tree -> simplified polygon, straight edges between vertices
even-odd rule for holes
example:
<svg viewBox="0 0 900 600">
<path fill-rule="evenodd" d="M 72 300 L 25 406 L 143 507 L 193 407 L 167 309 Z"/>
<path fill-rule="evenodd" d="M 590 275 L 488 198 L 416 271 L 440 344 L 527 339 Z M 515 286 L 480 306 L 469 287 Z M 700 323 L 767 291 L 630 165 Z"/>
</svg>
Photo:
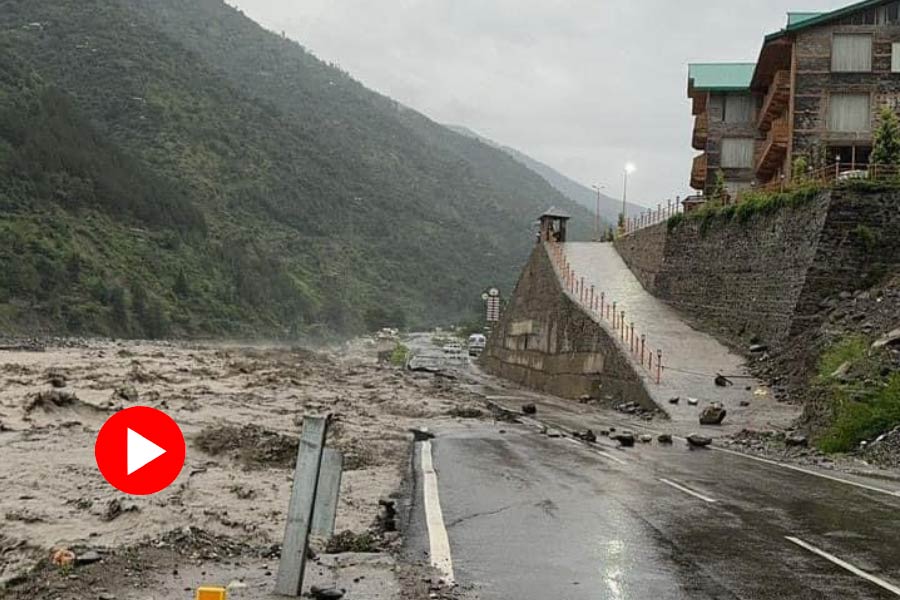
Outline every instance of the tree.
<svg viewBox="0 0 900 600">
<path fill-rule="evenodd" d="M 880 123 L 874 134 L 874 143 L 871 158 L 872 162 L 878 165 L 900 165 L 900 120 L 890 107 L 884 106 L 880 113 Z"/>
</svg>

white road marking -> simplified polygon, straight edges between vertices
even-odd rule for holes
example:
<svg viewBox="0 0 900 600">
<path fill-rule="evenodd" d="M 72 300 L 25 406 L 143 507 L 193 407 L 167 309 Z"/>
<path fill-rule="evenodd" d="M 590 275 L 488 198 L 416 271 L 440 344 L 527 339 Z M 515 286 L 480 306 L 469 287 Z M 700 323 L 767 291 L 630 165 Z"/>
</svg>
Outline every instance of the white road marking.
<svg viewBox="0 0 900 600">
<path fill-rule="evenodd" d="M 596 454 L 622 465 L 626 465 L 627 462 L 606 452 L 602 451 L 588 445 L 587 448 L 591 450 Z M 582 442 L 574 438 L 566 437 L 565 440 L 570 442 L 582 448 L 586 447 Z"/>
<path fill-rule="evenodd" d="M 684 486 L 664 478 L 659 478 L 659 481 L 663 483 L 699 499 L 709 503 L 716 503 L 717 500 L 699 493 L 695 491 Z"/>
<path fill-rule="evenodd" d="M 900 497 L 900 491 L 895 491 L 846 479 L 797 466 L 747 454 L 715 446 L 710 446 L 713 450 L 746 458 L 752 460 L 818 477 L 872 491 L 896 497 Z"/>
<path fill-rule="evenodd" d="M 445 527 L 439 496 L 437 476 L 433 466 L 432 450 L 430 441 L 424 441 L 421 447 L 421 466 L 423 473 L 423 485 L 424 507 L 427 527 L 429 536 L 431 564 L 439 571 L 443 573 L 446 582 L 452 584 L 454 580 L 454 574 L 448 534 Z"/>
<path fill-rule="evenodd" d="M 897 596 L 900 596 L 900 587 L 887 582 L 858 568 L 853 565 L 795 537 L 785 536 L 787 540 L 819 556 L 824 558 L 850 572 L 873 583 Z"/>
</svg>

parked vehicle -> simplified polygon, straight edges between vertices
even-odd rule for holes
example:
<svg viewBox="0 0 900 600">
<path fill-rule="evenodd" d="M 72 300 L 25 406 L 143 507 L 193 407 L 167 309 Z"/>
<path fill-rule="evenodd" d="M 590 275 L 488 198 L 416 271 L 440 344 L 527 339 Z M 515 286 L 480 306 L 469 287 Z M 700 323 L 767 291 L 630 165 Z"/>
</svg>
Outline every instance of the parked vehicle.
<svg viewBox="0 0 900 600">
<path fill-rule="evenodd" d="M 486 349 L 486 337 L 482 334 L 471 334 L 468 340 L 468 352 L 470 356 L 477 357 Z"/>
</svg>

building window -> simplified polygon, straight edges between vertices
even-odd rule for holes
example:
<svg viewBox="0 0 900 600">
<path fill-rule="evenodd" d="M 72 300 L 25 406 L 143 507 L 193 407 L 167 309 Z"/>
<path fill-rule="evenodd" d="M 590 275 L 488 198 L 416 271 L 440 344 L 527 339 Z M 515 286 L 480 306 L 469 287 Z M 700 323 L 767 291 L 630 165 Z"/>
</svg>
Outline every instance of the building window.
<svg viewBox="0 0 900 600">
<path fill-rule="evenodd" d="M 752 96 L 748 94 L 730 94 L 725 96 L 724 111 L 724 122 L 734 124 L 751 123 L 753 119 L 754 105 Z"/>
<path fill-rule="evenodd" d="M 753 168 L 754 144 L 753 138 L 724 138 L 722 142 L 721 163 L 721 167 L 726 168 Z"/>
<path fill-rule="evenodd" d="M 870 111 L 870 96 L 866 94 L 832 94 L 829 101 L 828 120 L 828 129 L 832 132 L 853 133 L 870 131 L 871 124 Z"/>
<path fill-rule="evenodd" d="M 895 73 L 900 73 L 900 43 L 893 43 L 892 48 L 891 71 Z"/>
<path fill-rule="evenodd" d="M 832 72 L 872 72 L 872 36 L 867 34 L 835 34 L 833 38 L 832 51 Z"/>
</svg>

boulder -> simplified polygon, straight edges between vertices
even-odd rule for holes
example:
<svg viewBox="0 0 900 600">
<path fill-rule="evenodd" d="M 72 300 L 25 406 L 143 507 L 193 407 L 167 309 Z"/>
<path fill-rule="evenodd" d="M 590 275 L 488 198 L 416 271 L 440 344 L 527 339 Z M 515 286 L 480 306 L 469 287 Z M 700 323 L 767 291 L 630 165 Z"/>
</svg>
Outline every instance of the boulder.
<svg viewBox="0 0 900 600">
<path fill-rule="evenodd" d="M 537 413 L 537 408 L 534 403 L 530 403 L 522 406 L 522 413 L 529 415 L 533 415 Z"/>
<path fill-rule="evenodd" d="M 687 403 L 691 406 L 696 406 L 699 404 L 699 400 L 695 398 L 690 398 L 690 396 L 687 400 Z"/>
<path fill-rule="evenodd" d="M 674 405 L 679 404 L 680 400 L 680 397 L 671 397 L 668 402 Z"/>
<path fill-rule="evenodd" d="M 574 437 L 583 441 L 590 443 L 594 443 L 597 441 L 597 437 L 595 433 L 590 429 L 585 430 L 587 431 L 582 432 L 578 432 L 574 433 Z"/>
<path fill-rule="evenodd" d="M 720 425 L 725 419 L 727 411 L 721 403 L 715 402 L 704 408 L 699 417 L 699 421 L 701 425 Z"/>
<path fill-rule="evenodd" d="M 610 437 L 619 442 L 621 446 L 626 447 L 630 447 L 634 446 L 635 438 L 633 434 L 629 432 L 619 432 Z"/>
<path fill-rule="evenodd" d="M 659 435 L 657 439 L 658 443 L 663 444 L 672 444 L 673 440 L 672 435 L 667 433 L 664 433 Z"/>
<path fill-rule="evenodd" d="M 642 434 L 639 439 L 642 443 L 647 444 L 651 443 L 653 439 L 652 435 L 648 434 Z"/>
<path fill-rule="evenodd" d="M 900 328 L 897 328 L 886 334 L 874 342 L 872 347 L 877 349 L 888 346 L 900 345 Z"/>
<path fill-rule="evenodd" d="M 344 591 L 333 588 L 324 589 L 313 586 L 310 590 L 310 595 L 316 600 L 339 600 L 344 597 Z"/>
<path fill-rule="evenodd" d="M 689 446 L 697 448 L 701 448 L 709 446 L 712 442 L 712 439 L 710 437 L 698 434 L 691 434 L 686 438 Z"/>
<path fill-rule="evenodd" d="M 408 430 L 414 435 L 414 440 L 418 442 L 431 440 L 436 436 L 426 428 L 412 428 Z"/>
<path fill-rule="evenodd" d="M 768 346 L 764 344 L 758 343 L 750 346 L 749 351 L 754 354 L 760 354 L 764 352 L 768 351 Z"/>
<path fill-rule="evenodd" d="M 785 442 L 786 446 L 791 447 L 804 447 L 808 445 L 808 441 L 807 437 L 801 434 L 793 434 L 786 437 Z"/>
</svg>

